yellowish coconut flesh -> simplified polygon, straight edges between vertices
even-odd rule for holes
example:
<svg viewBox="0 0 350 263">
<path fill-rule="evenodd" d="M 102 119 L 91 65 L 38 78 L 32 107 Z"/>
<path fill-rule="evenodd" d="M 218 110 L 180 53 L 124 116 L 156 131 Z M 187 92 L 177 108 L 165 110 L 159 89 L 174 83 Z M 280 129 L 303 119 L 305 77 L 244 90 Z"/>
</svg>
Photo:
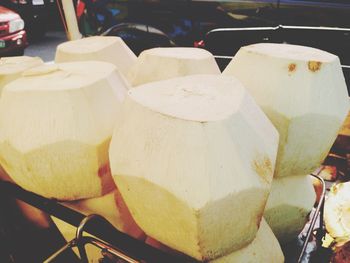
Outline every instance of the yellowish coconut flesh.
<svg viewBox="0 0 350 263">
<path fill-rule="evenodd" d="M 305 174 L 313 172 L 323 161 L 337 136 L 338 131 L 349 109 L 347 90 L 339 59 L 338 57 L 329 53 L 313 48 L 283 44 L 256 44 L 241 48 L 224 71 L 223 74 L 237 77 L 249 91 L 278 130 L 280 135 L 280 142 L 275 173 L 276 177 Z"/>
<path fill-rule="evenodd" d="M 260 227 L 254 240 L 249 244 L 245 247 L 230 254 L 214 260 L 210 261 L 212 263 L 255 263 L 259 262 L 264 263 L 284 263 L 284 256 L 278 241 L 273 233 L 271 229 L 264 219 L 261 222 Z"/>
<path fill-rule="evenodd" d="M 26 70 L 43 64 L 43 61 L 38 57 L 19 56 L 17 57 L 4 57 L 0 58 L 0 95 L 2 91 L 2 90 L 5 86 L 5 85 L 21 76 L 22 72 Z"/>
<path fill-rule="evenodd" d="M 324 218 L 327 231 L 333 238 L 339 239 L 350 240 L 350 182 L 345 183 L 341 183 L 333 186 L 327 197 L 325 204 L 324 213 Z"/>
<path fill-rule="evenodd" d="M 316 194 L 313 187 L 311 178 L 308 174 L 304 176 L 292 176 L 274 179 L 272 183 L 272 186 L 269 198 L 265 208 L 264 217 L 276 236 L 280 243 L 285 243 L 298 236 L 307 221 L 308 215 L 312 209 L 316 200 Z"/>
<path fill-rule="evenodd" d="M 108 155 L 109 144 L 121 103 L 126 93 L 126 88 L 114 65 L 102 62 L 74 62 L 40 67 L 26 72 L 24 76 L 7 85 L 0 102 L 0 163 L 13 180 L 25 189 L 47 197 L 62 200 L 73 200 L 100 196 L 111 191 L 115 186 L 110 174 Z"/>
<path fill-rule="evenodd" d="M 38 57 L 19 56 L 17 57 L 4 57 L 0 58 L 0 96 L 5 85 L 16 79 L 20 77 L 22 73 L 26 70 L 43 64 L 43 61 Z M 0 165 L 0 179 L 7 181 L 12 181 L 3 168 Z"/>
<path fill-rule="evenodd" d="M 164 80 L 177 77 L 198 74 L 220 74 L 220 70 L 212 54 L 204 49 L 192 48 L 178 48 L 173 47 L 171 48 L 155 48 L 146 50 L 141 53 L 137 59 L 137 60 L 129 72 L 127 77 L 132 86 L 135 86 L 155 81 Z"/>
<path fill-rule="evenodd" d="M 172 248 L 200 260 L 215 258 L 247 245 L 255 238 L 270 188 L 278 145 L 278 133 L 240 83 L 234 78 L 211 75 L 197 75 L 150 83 L 130 90 L 119 119 L 120 126 L 116 127 L 110 147 L 110 158 L 112 173 L 119 189 L 137 224 L 150 236 Z"/>
<path fill-rule="evenodd" d="M 130 68 L 135 62 L 137 57 L 129 48 L 124 42 L 121 38 L 117 37 L 109 36 L 94 36 L 72 41 L 69 41 L 58 45 L 56 52 L 55 61 L 56 63 L 77 61 L 85 61 L 94 60 L 108 62 L 114 64 L 120 72 L 124 75 L 126 75 Z"/>
<path fill-rule="evenodd" d="M 94 198 L 62 203 L 66 206 L 79 212 L 85 215 L 96 214 L 101 215 L 111 223 L 114 227 L 123 232 L 138 239 L 144 239 L 145 236 L 143 232 L 137 225 L 133 219 L 119 192 L 120 191 L 115 190 L 101 197 Z"/>
</svg>

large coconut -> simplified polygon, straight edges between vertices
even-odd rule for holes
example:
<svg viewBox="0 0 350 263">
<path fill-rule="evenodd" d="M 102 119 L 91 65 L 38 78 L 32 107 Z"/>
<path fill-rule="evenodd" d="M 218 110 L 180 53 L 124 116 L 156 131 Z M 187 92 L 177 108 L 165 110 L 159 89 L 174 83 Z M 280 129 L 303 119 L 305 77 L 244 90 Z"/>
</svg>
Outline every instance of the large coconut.
<svg viewBox="0 0 350 263">
<path fill-rule="evenodd" d="M 5 85 L 14 80 L 20 77 L 22 73 L 26 70 L 43 64 L 43 61 L 38 57 L 19 56 L 17 57 L 4 57 L 0 58 L 0 96 Z M 0 179 L 7 181 L 12 181 L 5 171 L 0 165 Z"/>
<path fill-rule="evenodd" d="M 256 44 L 241 48 L 224 71 L 223 75 L 232 75 L 238 78 L 249 91 L 273 123 L 280 133 L 280 143 L 275 172 L 275 176 L 279 177 L 283 176 L 308 174 L 314 171 L 321 163 L 327 155 L 347 114 L 349 105 L 346 86 L 338 56 L 316 49 L 307 47 L 283 44 Z"/>
<path fill-rule="evenodd" d="M 121 102 L 125 97 L 126 88 L 114 65 L 103 62 L 75 62 L 39 67 L 26 72 L 25 76 L 14 81 L 7 85 L 3 92 L 0 102 L 0 160 L 1 164 L 14 181 L 24 188 L 49 198 L 55 198 L 63 200 L 73 200 L 100 196 L 111 191 L 115 186 L 110 175 L 108 152 L 109 143 L 115 123 L 115 118 L 119 111 Z"/>
<path fill-rule="evenodd" d="M 5 85 L 21 76 L 22 72 L 26 70 L 43 64 L 43 61 L 38 57 L 19 56 L 17 57 L 4 57 L 0 58 L 0 95 Z"/>
<path fill-rule="evenodd" d="M 124 42 L 121 38 L 117 37 L 107 36 L 93 36 L 95 37 L 90 37 L 72 41 L 69 41 L 58 45 L 55 58 L 56 63 L 64 62 L 79 61 L 95 60 L 100 61 L 109 62 L 115 65 L 120 72 L 124 75 L 128 72 L 130 68 L 135 62 L 137 57 L 129 48 Z"/>
<path fill-rule="evenodd" d="M 258 229 L 269 191 L 273 173 L 278 142 L 278 133 L 270 122 L 243 87 L 235 78 L 210 75 L 195 75 L 147 84 L 131 90 L 123 106 L 123 110 L 113 136 L 110 148 L 110 158 L 112 173 L 119 189 L 137 224 L 150 236 L 170 247 L 200 260 L 215 258 L 241 248 L 253 240 Z"/>
<path fill-rule="evenodd" d="M 326 228 L 328 233 L 334 238 L 342 240 L 350 240 L 350 182 L 345 183 L 341 183 L 333 186 L 326 200 L 324 210 L 324 216 Z"/>
<path fill-rule="evenodd" d="M 307 176 L 292 176 L 274 179 L 272 183 L 271 192 L 265 209 L 264 216 L 277 238 L 282 244 L 296 238 L 303 228 L 308 219 L 308 215 L 312 209 L 316 200 L 316 196 L 310 176 L 306 175 Z"/>
<path fill-rule="evenodd" d="M 177 48 L 173 47 L 171 48 L 155 48 L 146 50 L 141 53 L 137 59 L 137 61 L 131 69 L 128 75 L 128 79 L 132 86 L 135 86 L 155 81 L 164 80 L 176 77 L 198 74 L 220 74 L 220 70 L 212 54 L 204 49 L 192 48 Z"/>
<path fill-rule="evenodd" d="M 250 244 L 245 247 L 226 256 L 217 259 L 209 262 L 214 263 L 240 263 L 238 262 L 251 263 L 263 262 L 270 263 L 284 263 L 284 256 L 279 243 L 271 229 L 263 218 L 255 239 Z"/>
</svg>

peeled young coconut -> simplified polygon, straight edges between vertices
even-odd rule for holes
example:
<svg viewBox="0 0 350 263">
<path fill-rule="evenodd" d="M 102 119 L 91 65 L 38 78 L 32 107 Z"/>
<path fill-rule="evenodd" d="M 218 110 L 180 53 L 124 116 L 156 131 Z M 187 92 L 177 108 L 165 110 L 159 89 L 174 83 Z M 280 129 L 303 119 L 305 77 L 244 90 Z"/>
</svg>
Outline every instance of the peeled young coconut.
<svg viewBox="0 0 350 263">
<path fill-rule="evenodd" d="M 336 184 L 332 187 L 325 202 L 324 213 L 324 218 L 327 232 L 334 238 L 348 240 L 350 239 L 350 182 Z"/>
<path fill-rule="evenodd" d="M 65 42 L 57 46 L 55 61 L 56 63 L 78 61 L 82 61 L 95 60 L 100 61 L 109 62 L 115 65 L 120 72 L 124 75 L 128 72 L 130 68 L 135 62 L 137 57 L 131 50 L 124 42 L 121 38 L 117 37 L 109 36 L 94 36 L 77 40 Z"/>
<path fill-rule="evenodd" d="M 4 57 L 0 58 L 0 96 L 5 85 L 14 80 L 20 77 L 22 73 L 26 70 L 43 64 L 43 61 L 38 57 L 19 56 L 17 57 Z"/>
<path fill-rule="evenodd" d="M 133 219 L 118 190 L 116 190 L 101 197 L 92 198 L 69 202 L 64 202 L 63 204 L 68 207 L 77 211 L 85 215 L 96 214 L 101 215 L 111 223 L 114 227 L 123 232 L 138 239 L 144 239 L 145 237 L 143 232 L 137 225 Z"/>
<path fill-rule="evenodd" d="M 264 219 L 262 219 L 260 227 L 254 240 L 250 244 L 243 248 L 230 254 L 214 260 L 210 261 L 212 263 L 236 263 L 240 262 L 249 263 L 265 262 L 272 263 L 284 263 L 284 256 L 279 243 L 271 229 Z"/>
<path fill-rule="evenodd" d="M 264 219 L 262 219 L 259 229 L 255 238 L 251 243 L 244 247 L 225 256 L 210 261 L 208 262 L 215 263 L 234 263 L 238 262 L 251 263 L 261 262 L 278 263 L 284 263 L 284 256 L 279 243 L 272 231 Z M 152 238 L 148 236 L 145 243 L 150 245 L 156 248 L 171 254 L 176 254 L 177 252 L 168 248 L 156 240 L 152 239 Z"/>
<path fill-rule="evenodd" d="M 314 48 L 283 44 L 265 44 L 252 45 L 241 48 L 224 71 L 223 74 L 237 77 L 249 91 L 278 130 L 280 135 L 280 143 L 275 172 L 276 177 L 305 174 L 309 174 L 319 167 L 329 151 L 346 116 L 349 109 L 349 103 L 347 90 L 339 59 L 337 56 Z"/>
<path fill-rule="evenodd" d="M 313 186 L 311 178 L 308 174 L 303 176 L 292 176 L 274 179 L 272 183 L 272 186 L 269 198 L 264 213 L 264 217 L 276 236 L 280 243 L 285 243 L 297 237 L 303 228 L 308 219 L 308 215 L 312 209 L 316 200 L 316 195 Z"/>
<path fill-rule="evenodd" d="M 176 77 L 198 74 L 220 74 L 220 70 L 212 54 L 204 49 L 194 48 L 188 48 L 173 47 L 169 48 L 155 48 L 146 50 L 141 53 L 133 67 L 131 69 L 128 75 L 128 79 L 132 86 L 135 86 L 155 81 L 164 80 Z"/>
<path fill-rule="evenodd" d="M 0 96 L 5 85 L 14 80 L 20 77 L 22 73 L 26 70 L 43 64 L 43 61 L 38 57 L 19 56 L 15 57 L 4 57 L 0 58 Z M 2 167 L 0 165 L 0 180 L 12 181 Z"/>
<path fill-rule="evenodd" d="M 0 163 L 15 182 L 25 189 L 47 197 L 62 200 L 73 200 L 100 196 L 111 191 L 115 186 L 110 174 L 108 155 L 109 144 L 121 102 L 125 98 L 126 88 L 114 65 L 103 62 L 76 62 L 41 66 L 26 72 L 24 76 L 7 85 L 3 92 L 0 102 Z"/>
<path fill-rule="evenodd" d="M 110 149 L 110 160 L 113 177 L 132 215 L 137 223 L 149 236 L 174 249 L 200 260 L 216 258 L 243 247 L 253 240 L 258 229 L 270 188 L 273 173 L 278 142 L 278 133 L 244 88 L 235 78 L 210 75 L 196 75 L 150 83 L 131 90 L 123 106 L 119 121 L 112 138 Z"/>
</svg>

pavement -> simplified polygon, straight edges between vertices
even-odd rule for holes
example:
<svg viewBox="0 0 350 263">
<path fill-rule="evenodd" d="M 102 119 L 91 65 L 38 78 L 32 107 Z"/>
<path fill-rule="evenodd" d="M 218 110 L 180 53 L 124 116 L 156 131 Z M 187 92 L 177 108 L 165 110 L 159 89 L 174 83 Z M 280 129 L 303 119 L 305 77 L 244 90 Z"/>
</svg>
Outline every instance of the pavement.
<svg viewBox="0 0 350 263">
<path fill-rule="evenodd" d="M 45 36 L 42 39 L 34 41 L 26 48 L 24 54 L 28 56 L 36 56 L 40 57 L 46 62 L 53 61 L 55 56 L 55 53 L 57 45 L 63 42 L 67 41 L 67 39 L 66 35 L 64 31 L 48 31 Z"/>
</svg>

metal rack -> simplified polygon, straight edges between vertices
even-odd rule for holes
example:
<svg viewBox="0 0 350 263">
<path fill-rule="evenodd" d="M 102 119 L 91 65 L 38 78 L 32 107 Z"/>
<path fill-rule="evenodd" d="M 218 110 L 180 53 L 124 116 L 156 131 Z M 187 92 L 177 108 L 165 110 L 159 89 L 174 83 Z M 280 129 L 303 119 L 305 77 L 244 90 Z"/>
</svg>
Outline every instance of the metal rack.
<svg viewBox="0 0 350 263">
<path fill-rule="evenodd" d="M 100 249 L 102 257 L 109 258 L 109 262 L 126 263 L 149 263 L 198 262 L 194 259 L 184 256 L 172 255 L 159 250 L 148 245 L 123 233 L 114 228 L 107 220 L 98 215 L 90 215 L 86 216 L 62 205 L 55 200 L 51 200 L 27 191 L 12 183 L 0 181 L 0 192 L 31 205 L 52 216 L 54 216 L 76 227 L 76 236 L 44 261 L 44 263 L 52 263 L 61 254 L 67 250 L 77 246 L 79 253 L 79 261 L 85 263 L 89 262 L 85 247 L 88 243 Z M 297 262 L 299 263 L 304 262 L 303 260 L 307 246 L 312 236 L 316 238 L 317 242 L 321 243 L 325 232 L 323 224 L 323 212 L 326 189 L 324 180 L 316 175 L 312 175 L 322 183 L 322 194 L 320 200 L 311 217 L 309 224 Z M 84 235 L 85 231 L 95 237 Z M 315 225 L 318 220 L 318 227 L 315 231 Z"/>
<path fill-rule="evenodd" d="M 312 214 L 308 229 L 307 229 L 302 248 L 299 255 L 297 263 L 298 262 L 299 263 L 303 262 L 303 259 L 309 242 L 313 234 L 315 236 L 317 245 L 320 246 L 325 235 L 325 231 L 323 218 L 324 214 L 324 207 L 326 191 L 326 187 L 325 182 L 322 178 L 317 175 L 313 174 L 311 174 L 312 176 L 320 181 L 322 186 L 322 190 L 319 202 L 315 210 Z M 318 227 L 315 231 L 315 227 L 317 221 L 319 222 Z"/>
</svg>

